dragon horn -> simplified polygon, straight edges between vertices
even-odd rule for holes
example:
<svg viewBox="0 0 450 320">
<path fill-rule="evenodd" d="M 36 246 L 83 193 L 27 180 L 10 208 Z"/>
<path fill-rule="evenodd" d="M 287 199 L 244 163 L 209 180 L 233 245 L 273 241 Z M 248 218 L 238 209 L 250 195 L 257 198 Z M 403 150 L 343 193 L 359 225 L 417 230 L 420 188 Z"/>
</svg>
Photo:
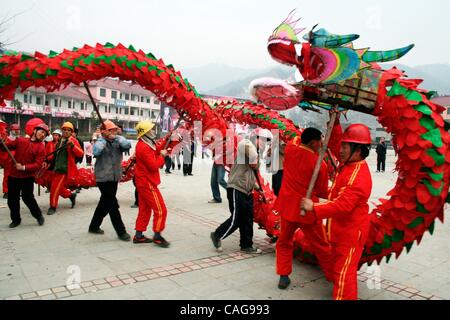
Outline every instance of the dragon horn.
<svg viewBox="0 0 450 320">
<path fill-rule="evenodd" d="M 294 17 L 296 10 L 297 9 L 293 9 L 289 14 L 287 18 L 282 22 L 284 23 L 288 23 L 288 24 L 290 23 L 292 18 Z"/>
<path fill-rule="evenodd" d="M 411 45 L 401 48 L 393 50 L 387 51 L 369 51 L 365 53 L 362 57 L 362 60 L 368 63 L 375 62 L 388 62 L 393 61 L 399 59 L 408 53 L 408 52 L 416 45 L 412 44 Z"/>
</svg>

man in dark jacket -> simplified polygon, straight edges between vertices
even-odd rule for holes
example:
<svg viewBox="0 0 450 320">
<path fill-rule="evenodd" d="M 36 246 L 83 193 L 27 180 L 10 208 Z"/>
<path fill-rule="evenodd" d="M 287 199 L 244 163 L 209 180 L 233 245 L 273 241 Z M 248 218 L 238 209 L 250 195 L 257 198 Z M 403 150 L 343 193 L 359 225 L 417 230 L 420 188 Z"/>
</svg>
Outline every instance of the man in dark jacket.
<svg viewBox="0 0 450 320">
<path fill-rule="evenodd" d="M 116 197 L 119 182 L 122 176 L 122 167 L 123 151 L 131 149 L 131 143 L 121 136 L 117 135 L 117 126 L 109 120 L 104 123 L 105 128 L 102 131 L 102 137 L 94 144 L 93 151 L 94 156 L 97 160 L 95 166 L 95 174 L 97 185 L 101 193 L 101 197 L 96 209 L 89 228 L 89 232 L 95 234 L 104 234 L 104 232 L 100 227 L 105 217 L 109 214 L 114 228 L 120 240 L 126 241 L 130 241 L 131 237 L 126 231 L 125 227 L 120 214 L 118 201 Z"/>
<path fill-rule="evenodd" d="M 376 149 L 377 157 L 377 172 L 385 172 L 386 159 L 387 147 L 385 140 L 386 139 L 382 137 L 380 140 L 379 144 L 378 144 Z"/>
</svg>

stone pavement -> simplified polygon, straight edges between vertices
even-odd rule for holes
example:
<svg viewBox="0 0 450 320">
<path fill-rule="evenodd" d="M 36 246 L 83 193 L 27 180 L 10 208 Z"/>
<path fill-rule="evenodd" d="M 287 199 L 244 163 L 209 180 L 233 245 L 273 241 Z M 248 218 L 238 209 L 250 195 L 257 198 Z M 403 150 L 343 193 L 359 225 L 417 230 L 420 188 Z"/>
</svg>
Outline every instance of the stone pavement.
<svg viewBox="0 0 450 320">
<path fill-rule="evenodd" d="M 46 216 L 46 224 L 39 228 L 27 209 L 22 210 L 22 225 L 13 230 L 7 228 L 10 221 L 6 200 L 0 199 L 0 299 L 121 299 L 173 299 L 177 300 L 218 299 L 248 300 L 255 299 L 316 299 L 331 299 L 332 286 L 326 282 L 320 270 L 316 267 L 294 262 L 292 285 L 287 291 L 277 290 L 278 278 L 275 273 L 275 261 L 274 246 L 268 243 L 264 231 L 255 229 L 256 244 L 265 251 L 262 255 L 248 255 L 239 252 L 237 233 L 223 242 L 224 252 L 216 253 L 209 238 L 209 233 L 229 216 L 227 204 L 207 204 L 211 197 L 209 183 L 211 160 L 195 158 L 194 163 L 194 177 L 184 177 L 178 169 L 171 175 L 162 174 L 162 191 L 169 210 L 167 225 L 164 235 L 172 244 L 168 250 L 152 245 L 135 245 L 118 240 L 108 218 L 104 222 L 102 228 L 106 231 L 104 236 L 88 234 L 87 229 L 99 196 L 98 189 L 82 190 L 78 197 L 76 209 L 71 209 L 69 200 L 61 200 L 59 210 L 55 216 Z M 359 294 L 361 299 L 410 299 L 414 300 L 435 299 L 450 299 L 450 227 L 437 222 L 434 236 L 426 235 L 420 246 L 414 246 L 409 255 L 402 255 L 398 261 L 393 260 L 387 265 L 384 261 L 379 268 L 362 268 L 359 275 Z M 138 210 L 129 208 L 134 201 L 134 190 L 132 182 L 120 186 L 118 196 L 124 221 L 131 235 Z M 393 187 L 396 177 L 392 172 L 395 158 L 389 153 L 387 174 L 373 173 L 374 189 L 371 201 L 375 202 Z M 48 195 L 42 191 L 38 201 L 44 211 L 48 209 Z M 369 160 L 373 169 L 375 157 L 373 153 Z M 78 289 L 70 285 L 81 282 Z M 380 279 L 374 282 L 374 275 L 379 275 Z"/>
</svg>

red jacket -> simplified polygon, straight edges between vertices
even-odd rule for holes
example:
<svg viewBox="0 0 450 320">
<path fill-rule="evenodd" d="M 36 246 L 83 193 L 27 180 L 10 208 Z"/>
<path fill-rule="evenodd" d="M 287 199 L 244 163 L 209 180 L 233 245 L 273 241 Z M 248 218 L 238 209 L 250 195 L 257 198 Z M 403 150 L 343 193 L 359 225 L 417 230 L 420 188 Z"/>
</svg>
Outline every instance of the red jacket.
<svg viewBox="0 0 450 320">
<path fill-rule="evenodd" d="M 15 165 L 14 164 L 12 160 L 6 151 L 1 148 L 1 150 L 0 151 L 4 151 L 6 152 L 0 152 L 0 162 L 0 166 L 4 168 L 10 168 Z M 6 144 L 10 143 L 12 140 L 8 136 L 6 139 Z M 15 152 L 14 150 L 10 150 L 10 151 L 14 158 Z"/>
<path fill-rule="evenodd" d="M 80 158 L 84 156 L 84 151 L 82 147 L 80 145 L 77 139 L 72 136 L 69 139 L 69 141 L 73 142 L 74 146 L 67 146 L 66 148 L 68 155 L 68 165 L 67 174 L 66 174 L 69 179 L 73 179 L 77 176 L 78 170 L 76 164 L 76 158 Z M 56 148 L 61 145 L 58 143 L 59 144 L 54 147 Z M 49 158 L 52 159 L 52 157 Z"/>
<path fill-rule="evenodd" d="M 45 146 L 46 156 L 55 151 L 56 149 L 56 143 L 52 141 L 53 142 L 49 142 L 45 144 Z M 49 157 L 48 156 L 48 160 L 50 160 L 54 158 L 54 155 L 53 155 Z"/>
<path fill-rule="evenodd" d="M 365 243 L 368 233 L 370 218 L 368 201 L 370 197 L 372 189 L 372 180 L 369 168 L 365 160 L 359 162 L 349 163 L 341 168 L 331 189 L 327 203 L 321 204 L 314 204 L 314 211 L 318 219 L 322 219 L 329 218 L 327 227 L 329 239 L 331 243 L 347 244 L 353 247 L 357 244 L 362 245 Z"/>
<path fill-rule="evenodd" d="M 26 171 L 18 171 L 14 165 L 11 166 L 10 176 L 16 178 L 26 178 L 33 177 L 39 169 L 40 169 L 45 158 L 45 147 L 44 142 L 31 141 L 29 138 L 25 138 L 20 137 L 12 141 L 10 139 L 7 143 L 7 147 L 11 150 L 15 150 L 15 154 L 14 156 L 17 162 L 25 166 Z"/>
<path fill-rule="evenodd" d="M 312 176 L 315 167 L 318 159 L 318 154 L 306 146 L 302 145 L 298 136 L 285 147 L 285 154 L 283 180 L 280 193 L 275 203 L 274 208 L 276 211 L 280 212 L 283 218 L 292 222 L 309 223 L 314 222 L 309 218 L 300 216 L 301 209 L 300 207 L 301 201 L 306 195 Z M 312 201 L 318 201 L 318 197 L 326 199 L 328 196 L 328 182 L 327 165 L 323 161 L 313 193 Z"/>
<path fill-rule="evenodd" d="M 136 185 L 147 185 L 150 183 L 152 186 L 157 187 L 161 183 L 159 170 L 164 164 L 164 158 L 160 154 L 160 149 L 165 146 L 158 145 L 155 151 L 147 144 L 141 140 L 139 140 L 136 147 L 136 158 L 135 177 Z"/>
</svg>

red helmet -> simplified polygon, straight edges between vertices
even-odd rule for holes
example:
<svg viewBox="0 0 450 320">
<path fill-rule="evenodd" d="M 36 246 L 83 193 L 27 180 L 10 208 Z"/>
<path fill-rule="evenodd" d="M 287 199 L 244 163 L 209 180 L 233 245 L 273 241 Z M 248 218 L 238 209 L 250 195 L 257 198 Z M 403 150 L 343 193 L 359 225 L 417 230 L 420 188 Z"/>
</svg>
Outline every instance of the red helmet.
<svg viewBox="0 0 450 320">
<path fill-rule="evenodd" d="M 41 129 L 45 131 L 48 136 L 50 131 L 50 130 L 48 126 L 44 123 L 42 123 L 37 125 L 36 125 L 34 129 L 37 130 Z"/>
<path fill-rule="evenodd" d="M 20 130 L 20 126 L 17 124 L 13 124 L 10 126 L 10 130 Z"/>
<path fill-rule="evenodd" d="M 361 124 L 353 124 L 348 127 L 344 133 L 343 137 L 342 142 L 353 143 L 367 145 L 371 144 L 372 142 L 371 136 L 369 128 L 365 125 Z"/>
</svg>

